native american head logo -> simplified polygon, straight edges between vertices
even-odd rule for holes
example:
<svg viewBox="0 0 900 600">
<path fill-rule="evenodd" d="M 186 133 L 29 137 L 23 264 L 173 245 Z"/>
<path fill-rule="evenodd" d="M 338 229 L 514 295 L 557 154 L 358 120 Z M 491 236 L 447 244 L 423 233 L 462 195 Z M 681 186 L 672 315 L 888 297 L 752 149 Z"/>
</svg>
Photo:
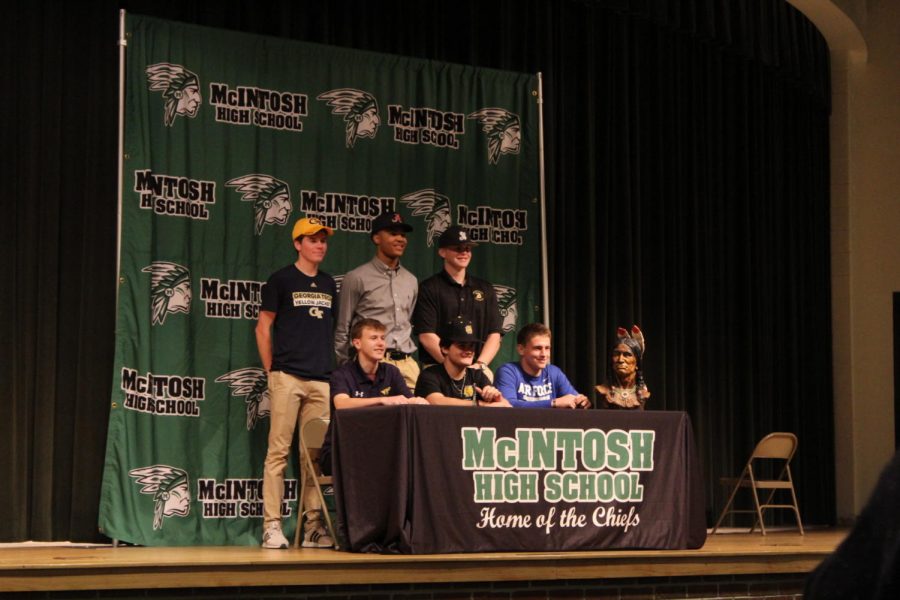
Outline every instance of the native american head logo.
<svg viewBox="0 0 900 600">
<path fill-rule="evenodd" d="M 450 227 L 452 218 L 451 211 L 451 203 L 449 197 L 439 193 L 433 189 L 428 188 L 405 195 L 400 200 L 407 205 L 413 216 L 424 216 L 426 223 L 426 240 L 429 247 Z"/>
<path fill-rule="evenodd" d="M 242 201 L 253 202 L 255 217 L 255 232 L 257 236 L 261 234 L 265 225 L 283 225 L 288 222 L 292 209 L 289 186 L 286 182 L 264 174 L 250 174 L 227 181 L 225 185 L 236 189 L 242 196 Z"/>
<path fill-rule="evenodd" d="M 501 154 L 518 154 L 520 150 L 521 138 L 521 128 L 518 115 L 501 108 L 485 108 L 469 114 L 467 118 L 477 120 L 482 126 L 482 130 L 488 137 L 488 159 L 490 164 L 497 164 Z"/>
<path fill-rule="evenodd" d="M 171 262 L 157 261 L 142 269 L 142 272 L 151 273 L 151 290 L 152 324 L 163 324 L 168 313 L 189 313 L 192 296 L 192 291 L 189 270 L 185 267 Z"/>
<path fill-rule="evenodd" d="M 516 329 L 518 313 L 517 302 L 517 294 L 516 289 L 508 286 L 497 284 L 493 285 L 497 297 L 500 314 L 503 320 L 502 325 L 502 333 L 508 333 Z"/>
<path fill-rule="evenodd" d="M 353 148 L 357 138 L 375 138 L 380 121 L 377 101 L 373 95 L 365 91 L 347 88 L 339 88 L 320 94 L 316 99 L 324 101 L 332 108 L 332 114 L 342 115 L 346 126 L 346 148 Z"/>
<path fill-rule="evenodd" d="M 135 479 L 135 483 L 141 486 L 140 493 L 152 495 L 154 500 L 154 508 L 153 529 L 157 530 L 162 528 L 164 517 L 183 517 L 189 514 L 191 497 L 189 490 L 190 486 L 187 472 L 181 469 L 166 465 L 154 465 L 129 471 L 129 475 Z"/>
<path fill-rule="evenodd" d="M 202 99 L 200 91 L 200 84 L 198 76 L 181 65 L 166 63 L 159 63 L 147 67 L 145 71 L 148 81 L 150 90 L 162 92 L 165 107 L 164 114 L 164 122 L 167 127 L 171 127 L 174 123 L 176 115 L 184 116 L 192 118 L 197 115 Z"/>
<path fill-rule="evenodd" d="M 270 399 L 266 374 L 263 369 L 255 367 L 249 367 L 227 373 L 217 378 L 216 383 L 227 383 L 231 389 L 232 396 L 244 398 L 247 409 L 247 419 L 246 424 L 248 432 L 256 427 L 258 420 L 270 416 Z"/>
</svg>

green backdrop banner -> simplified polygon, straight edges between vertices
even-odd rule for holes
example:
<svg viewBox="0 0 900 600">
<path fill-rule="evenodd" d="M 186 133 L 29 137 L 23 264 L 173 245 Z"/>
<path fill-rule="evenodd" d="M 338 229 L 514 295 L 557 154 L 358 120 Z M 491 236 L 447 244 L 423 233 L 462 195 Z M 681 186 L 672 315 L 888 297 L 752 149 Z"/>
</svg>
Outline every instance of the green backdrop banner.
<svg viewBox="0 0 900 600">
<path fill-rule="evenodd" d="M 395 209 L 415 228 L 402 263 L 421 280 L 440 270 L 436 239 L 451 223 L 465 226 L 477 247 L 469 272 L 492 281 L 498 293 L 506 333 L 541 316 L 537 84 L 534 76 L 364 52 L 206 28 L 130 15 L 127 19 L 125 146 L 120 280 L 112 402 L 100 512 L 100 529 L 112 538 L 144 545 L 259 544 L 262 524 L 262 472 L 268 427 L 268 395 L 253 336 L 262 285 L 271 273 L 297 259 L 289 235 L 295 219 L 314 215 L 336 230 L 322 269 L 337 278 L 374 255 L 368 232 L 372 218 Z M 299 487 L 294 464 L 287 474 L 283 510 L 287 532 L 294 528 Z M 494 366 L 514 358 L 514 335 L 507 335 Z"/>
</svg>

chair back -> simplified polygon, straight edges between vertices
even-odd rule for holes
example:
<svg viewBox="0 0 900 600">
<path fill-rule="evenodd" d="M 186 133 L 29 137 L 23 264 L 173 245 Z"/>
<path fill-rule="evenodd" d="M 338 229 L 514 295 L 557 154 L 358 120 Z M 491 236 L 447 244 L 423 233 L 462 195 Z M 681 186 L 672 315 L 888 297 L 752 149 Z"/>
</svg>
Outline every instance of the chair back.
<svg viewBox="0 0 900 600">
<path fill-rule="evenodd" d="M 790 461 L 796 450 L 798 443 L 797 437 L 793 433 L 785 432 L 774 432 L 764 437 L 757 445 L 752 454 L 751 460 L 756 458 L 777 459 L 782 459 Z"/>
<path fill-rule="evenodd" d="M 300 438 L 303 449 L 309 454 L 314 463 L 317 460 L 329 425 L 330 420 L 323 418 L 316 418 L 306 423 L 302 428 Z"/>
</svg>

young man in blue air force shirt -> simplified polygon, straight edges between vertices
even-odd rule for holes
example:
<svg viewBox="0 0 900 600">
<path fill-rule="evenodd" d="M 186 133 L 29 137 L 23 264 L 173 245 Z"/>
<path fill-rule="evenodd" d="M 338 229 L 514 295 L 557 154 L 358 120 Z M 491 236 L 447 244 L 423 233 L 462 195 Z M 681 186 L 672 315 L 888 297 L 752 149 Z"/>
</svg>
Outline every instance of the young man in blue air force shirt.
<svg viewBox="0 0 900 600">
<path fill-rule="evenodd" d="M 540 408 L 587 408 L 591 405 L 588 398 L 576 391 L 563 372 L 558 368 L 550 363 L 551 332 L 544 324 L 533 323 L 523 327 L 517 334 L 517 350 L 520 356 L 519 363 L 506 363 L 497 372 L 495 382 L 497 388 L 513 407 Z"/>
</svg>

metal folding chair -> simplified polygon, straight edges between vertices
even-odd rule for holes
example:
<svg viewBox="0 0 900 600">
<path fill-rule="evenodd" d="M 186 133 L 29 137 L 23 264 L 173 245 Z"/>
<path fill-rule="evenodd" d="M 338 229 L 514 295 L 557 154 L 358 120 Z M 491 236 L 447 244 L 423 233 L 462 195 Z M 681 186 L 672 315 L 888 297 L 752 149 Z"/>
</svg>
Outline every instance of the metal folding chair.
<svg viewBox="0 0 900 600">
<path fill-rule="evenodd" d="M 784 432 L 775 432 L 764 437 L 757 445 L 738 478 L 723 478 L 721 483 L 733 486 L 729 499 L 722 511 L 712 533 L 715 534 L 727 513 L 748 513 L 756 515 L 756 519 L 750 530 L 751 534 L 759 523 L 762 535 L 767 535 L 763 517 L 767 509 L 790 509 L 794 511 L 801 536 L 804 532 L 790 469 L 790 462 L 799 444 L 795 434 Z M 754 464 L 759 465 L 762 460 L 784 461 L 777 479 L 758 479 L 759 469 L 754 470 Z M 754 503 L 754 509 L 736 509 L 732 508 L 737 492 L 740 488 L 750 488 Z M 791 504 L 772 504 L 775 494 L 779 489 L 790 492 Z M 764 503 L 760 502 L 757 490 L 770 490 Z"/>
<path fill-rule="evenodd" d="M 317 418 L 306 423 L 301 429 L 299 449 L 301 462 L 305 465 L 306 472 L 313 473 L 312 479 L 322 510 L 328 532 L 335 544 L 334 549 L 338 549 L 337 537 L 322 493 L 322 486 L 334 484 L 331 476 L 323 476 L 318 467 L 318 458 L 330 421 L 324 418 Z M 294 539 L 294 547 L 299 547 L 303 523 L 302 523 L 305 510 L 304 502 L 307 480 L 301 471 L 301 484 L 300 497 L 298 503 L 299 511 Z"/>
</svg>

